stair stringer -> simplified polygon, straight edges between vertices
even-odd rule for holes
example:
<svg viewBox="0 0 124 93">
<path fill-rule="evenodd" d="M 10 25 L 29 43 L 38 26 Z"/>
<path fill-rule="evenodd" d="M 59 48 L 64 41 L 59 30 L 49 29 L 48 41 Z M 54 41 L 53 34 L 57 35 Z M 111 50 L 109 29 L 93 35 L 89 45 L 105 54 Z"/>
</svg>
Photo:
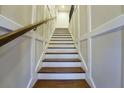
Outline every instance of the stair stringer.
<svg viewBox="0 0 124 93">
<path fill-rule="evenodd" d="M 82 56 L 78 46 L 75 44 L 78 42 L 75 42 L 74 37 L 69 29 L 68 29 L 71 35 L 75 45 L 79 54 L 81 61 L 82 65 L 80 66 L 86 71 L 85 76 L 85 78 L 88 83 L 92 88 L 96 88 L 95 84 L 93 80 L 93 78 L 88 75 L 88 68 L 84 59 L 83 56 Z"/>
<path fill-rule="evenodd" d="M 78 46 L 77 46 L 75 41 L 74 38 L 74 37 L 69 29 L 68 30 L 70 33 L 74 42 L 74 44 L 77 49 L 81 62 L 81 67 L 87 72 L 88 69 L 85 61 L 81 54 L 81 52 L 79 50 Z"/>
<path fill-rule="evenodd" d="M 49 44 L 51 38 L 56 28 L 55 27 L 52 31 L 52 32 L 47 42 L 46 40 L 45 43 L 47 43 L 44 49 L 44 50 L 41 55 L 36 66 L 35 70 L 36 74 L 40 69 L 42 66 L 42 59 L 44 59 L 46 51 L 47 51 L 47 48 Z"/>
</svg>

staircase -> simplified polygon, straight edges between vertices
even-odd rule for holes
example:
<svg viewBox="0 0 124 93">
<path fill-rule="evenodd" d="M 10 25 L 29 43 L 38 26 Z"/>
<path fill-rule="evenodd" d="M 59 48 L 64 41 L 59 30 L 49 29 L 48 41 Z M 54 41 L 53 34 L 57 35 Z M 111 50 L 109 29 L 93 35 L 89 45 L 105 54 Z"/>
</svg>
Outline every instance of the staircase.
<svg viewBox="0 0 124 93">
<path fill-rule="evenodd" d="M 34 86 L 34 88 L 88 88 L 90 87 L 86 81 L 85 80 L 85 72 L 81 66 L 81 61 L 79 57 L 79 55 L 72 39 L 71 35 L 67 29 L 56 29 L 52 37 L 50 42 L 46 54 L 45 52 L 45 57 L 42 62 L 43 62 L 42 67 L 39 71 L 38 74 L 38 79 Z"/>
</svg>

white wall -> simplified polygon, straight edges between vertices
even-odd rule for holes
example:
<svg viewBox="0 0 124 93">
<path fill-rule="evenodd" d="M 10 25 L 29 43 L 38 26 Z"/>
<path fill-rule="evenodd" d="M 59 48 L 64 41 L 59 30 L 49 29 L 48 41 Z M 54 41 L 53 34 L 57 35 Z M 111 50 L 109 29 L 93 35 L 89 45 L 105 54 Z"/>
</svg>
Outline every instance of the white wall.
<svg viewBox="0 0 124 93">
<path fill-rule="evenodd" d="M 117 32 L 115 32 L 101 35 L 101 36 L 94 37 L 92 43 L 92 76 L 93 80 L 95 83 L 96 87 L 103 88 L 108 88 L 106 87 L 112 88 L 110 87 L 114 88 L 121 87 L 121 31 Z"/>
<path fill-rule="evenodd" d="M 30 80 L 31 74 L 31 72 L 30 68 L 31 70 L 30 55 L 30 51 L 31 47 L 30 40 L 29 38 L 22 37 L 15 40 L 8 44 L 2 47 L 0 47 L 0 87 L 8 87 L 6 88 L 15 87 L 27 87 L 28 84 Z"/>
<path fill-rule="evenodd" d="M 58 12 L 57 17 L 57 23 L 56 28 L 68 28 L 69 22 L 69 13 L 67 12 Z"/>
</svg>

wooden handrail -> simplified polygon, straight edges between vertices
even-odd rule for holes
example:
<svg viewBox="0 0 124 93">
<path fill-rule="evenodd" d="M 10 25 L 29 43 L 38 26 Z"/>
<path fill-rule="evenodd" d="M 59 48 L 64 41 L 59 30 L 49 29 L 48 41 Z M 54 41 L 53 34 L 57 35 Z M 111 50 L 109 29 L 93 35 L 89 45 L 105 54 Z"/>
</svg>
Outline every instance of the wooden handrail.
<svg viewBox="0 0 124 93">
<path fill-rule="evenodd" d="M 5 34 L 0 36 L 0 47 L 15 39 L 20 36 L 26 33 L 27 32 L 32 31 L 30 30 L 35 29 L 39 26 L 45 23 L 46 23 L 51 20 L 55 19 L 56 17 L 48 19 L 47 19 L 43 21 L 42 21 L 32 24 L 26 26 L 18 29 L 9 33 Z"/>
</svg>

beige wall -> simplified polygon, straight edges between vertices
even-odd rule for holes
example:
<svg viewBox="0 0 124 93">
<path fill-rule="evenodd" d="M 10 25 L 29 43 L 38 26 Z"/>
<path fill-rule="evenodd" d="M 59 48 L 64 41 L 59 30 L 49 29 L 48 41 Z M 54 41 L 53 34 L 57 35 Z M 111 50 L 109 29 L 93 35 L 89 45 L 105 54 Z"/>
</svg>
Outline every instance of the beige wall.
<svg viewBox="0 0 124 93">
<path fill-rule="evenodd" d="M 44 20 L 44 6 L 37 6 L 36 9 L 37 13 L 36 11 L 36 21 L 38 22 L 42 20 Z M 37 31 L 39 35 L 40 34 L 43 38 L 43 33 L 44 35 L 43 30 L 43 25 L 39 26 L 41 27 L 38 27 Z"/>
<path fill-rule="evenodd" d="M 113 18 L 118 16 L 122 13 L 121 9 L 122 7 L 118 5 L 95 5 L 91 6 L 91 15 L 92 19 L 91 17 L 92 21 L 91 19 L 92 25 L 92 29 L 94 29 L 99 26 L 103 24 L 109 20 L 113 19 Z"/>
<path fill-rule="evenodd" d="M 0 14 L 1 12 L 1 5 L 0 7 Z"/>
<path fill-rule="evenodd" d="M 1 7 L 1 11 L 0 14 L 7 17 L 16 22 L 20 24 L 25 26 L 26 25 L 30 24 L 31 22 L 32 7 L 29 5 L 4 5 L 0 6 Z"/>
<path fill-rule="evenodd" d="M 80 25 L 81 23 L 80 30 L 80 36 L 81 36 L 88 32 L 87 29 L 87 6 L 86 5 L 82 5 L 78 7 L 81 7 L 79 8 L 80 12 Z"/>
</svg>

